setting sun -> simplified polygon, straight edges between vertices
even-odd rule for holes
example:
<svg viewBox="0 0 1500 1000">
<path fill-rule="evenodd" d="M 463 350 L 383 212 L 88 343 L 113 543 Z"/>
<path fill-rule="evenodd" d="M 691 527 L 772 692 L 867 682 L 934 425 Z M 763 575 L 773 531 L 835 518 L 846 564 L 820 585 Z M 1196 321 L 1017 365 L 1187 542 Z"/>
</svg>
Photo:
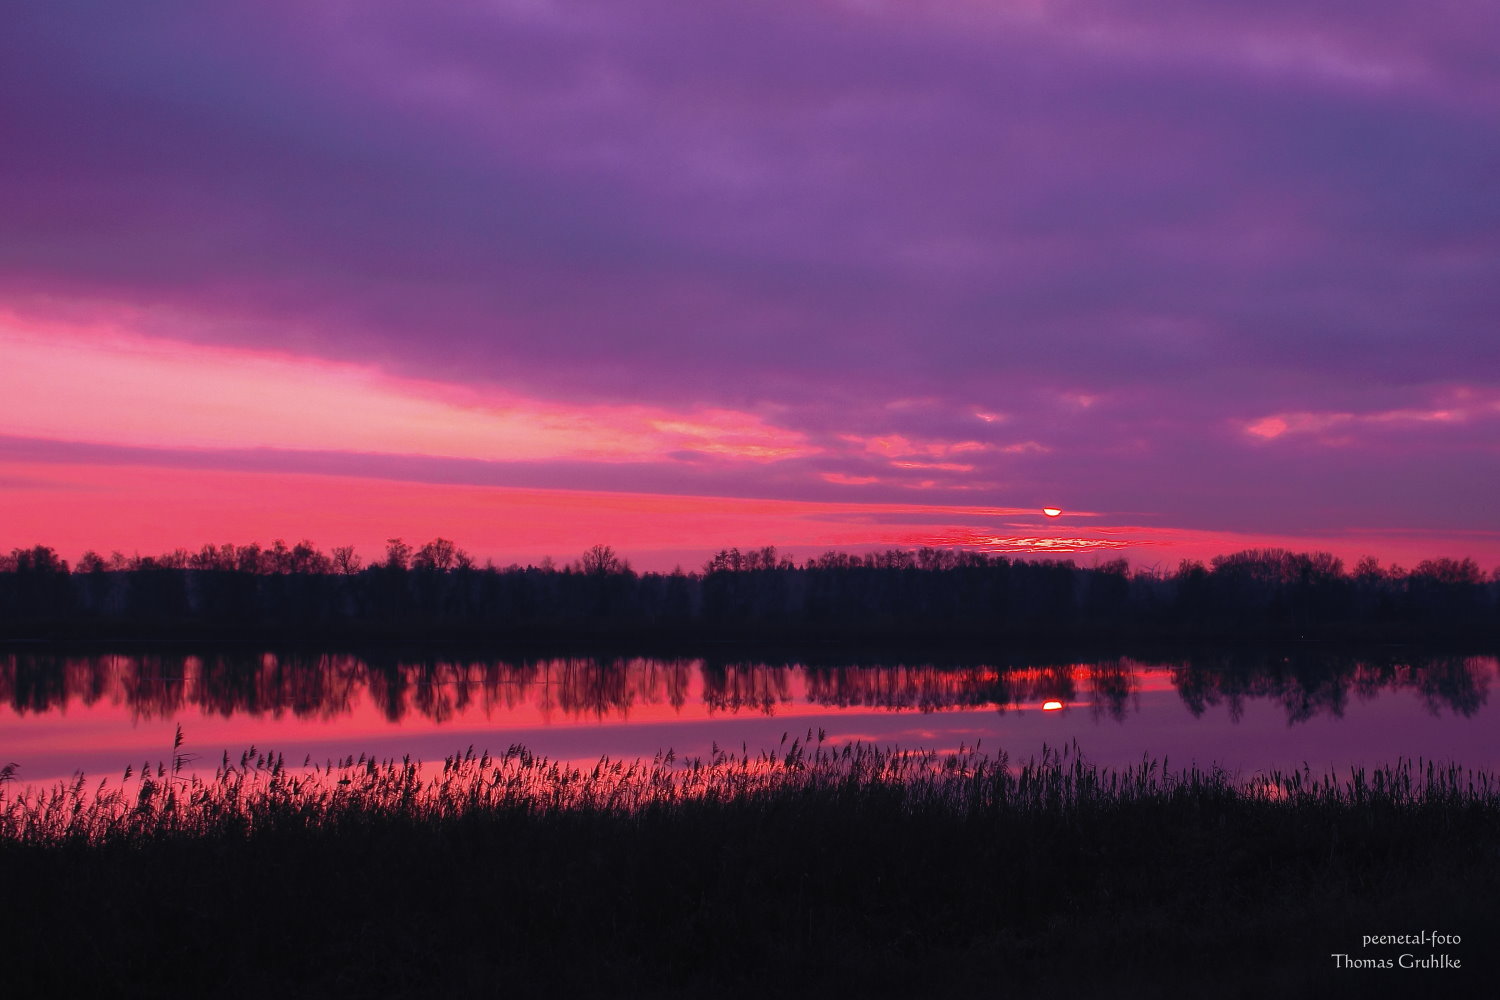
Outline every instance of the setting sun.
<svg viewBox="0 0 1500 1000">
<path fill-rule="evenodd" d="M 1047 517 L 1052 518 L 1060 516 L 1062 512 L 1062 508 L 1052 507 L 1043 507 L 1043 512 Z"/>
</svg>

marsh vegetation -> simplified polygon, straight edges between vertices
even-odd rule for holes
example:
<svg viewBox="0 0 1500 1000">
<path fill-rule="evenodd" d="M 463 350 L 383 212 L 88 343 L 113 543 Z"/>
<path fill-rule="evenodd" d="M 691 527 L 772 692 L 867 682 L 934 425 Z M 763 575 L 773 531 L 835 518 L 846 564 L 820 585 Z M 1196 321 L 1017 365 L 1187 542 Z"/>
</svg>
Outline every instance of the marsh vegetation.
<svg viewBox="0 0 1500 1000">
<path fill-rule="evenodd" d="M 1500 929 L 1490 898 L 1500 886 L 1500 781 L 1492 774 L 1419 760 L 1325 776 L 1306 770 L 1241 778 L 1149 759 L 1124 769 L 1095 768 L 1070 745 L 1024 762 L 965 748 L 948 754 L 827 743 L 811 732 L 789 736 L 775 751 L 718 751 L 709 757 L 567 766 L 514 746 L 494 756 L 470 749 L 426 768 L 414 760 L 347 759 L 299 767 L 261 750 L 222 760 L 213 776 L 187 774 L 180 737 L 171 758 L 118 780 L 6 791 L 0 802 L 0 861 L 9 875 L 1 929 L 12 951 L 8 979 L 29 993 L 150 996 L 501 995 L 666 996 L 841 993 L 934 995 L 946 989 L 1001 989 L 1009 995 L 1157 995 L 1163 987 L 1242 997 L 1320 984 L 1332 996 L 1344 990 L 1327 957 L 1376 927 L 1436 924 L 1476 942 Z"/>
</svg>

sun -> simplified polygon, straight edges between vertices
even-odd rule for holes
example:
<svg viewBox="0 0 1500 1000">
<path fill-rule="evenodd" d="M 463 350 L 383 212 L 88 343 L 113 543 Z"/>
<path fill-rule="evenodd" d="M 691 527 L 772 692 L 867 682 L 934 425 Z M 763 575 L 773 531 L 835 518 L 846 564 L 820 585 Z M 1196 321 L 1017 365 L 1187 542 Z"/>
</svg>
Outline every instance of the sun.
<svg viewBox="0 0 1500 1000">
<path fill-rule="evenodd" d="M 1057 507 L 1045 507 L 1041 510 L 1047 517 L 1052 518 L 1060 516 L 1062 512 L 1062 509 Z"/>
</svg>

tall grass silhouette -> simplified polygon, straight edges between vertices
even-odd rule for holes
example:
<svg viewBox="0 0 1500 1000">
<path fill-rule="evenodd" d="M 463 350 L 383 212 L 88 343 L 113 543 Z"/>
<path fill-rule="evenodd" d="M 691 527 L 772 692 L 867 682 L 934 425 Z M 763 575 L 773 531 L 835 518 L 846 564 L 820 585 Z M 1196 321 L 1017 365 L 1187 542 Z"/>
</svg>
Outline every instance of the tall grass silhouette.
<svg viewBox="0 0 1500 1000">
<path fill-rule="evenodd" d="M 792 813 L 834 805 L 854 809 L 874 802 L 908 813 L 967 819 L 1023 814 L 1057 816 L 1122 810 L 1269 806 L 1289 817 L 1331 811 L 1500 810 L 1500 781 L 1490 772 L 1419 759 L 1339 774 L 1278 770 L 1243 780 L 1217 767 L 1171 770 L 1166 760 L 1149 759 L 1123 768 L 1096 768 L 1072 745 L 1044 748 L 1041 756 L 1013 765 L 1008 755 L 967 747 L 950 752 L 893 749 L 859 743 L 830 744 L 821 730 L 792 738 L 774 750 L 714 749 L 710 757 L 680 760 L 669 750 L 648 761 L 601 760 L 589 768 L 544 758 L 517 744 L 496 756 L 473 747 L 428 766 L 411 757 L 380 760 L 366 756 L 288 767 L 283 755 L 251 748 L 234 761 L 227 752 L 211 776 L 183 772 L 193 755 L 181 752 L 185 737 L 179 725 L 169 761 L 127 769 L 120 782 L 90 784 L 81 773 L 73 781 L 11 791 L 0 782 L 0 838 L 29 843 L 135 841 L 156 836 L 243 834 L 263 829 L 334 827 L 383 817 L 430 823 L 503 811 L 540 819 L 568 812 L 670 815 L 709 805 Z"/>
<path fill-rule="evenodd" d="M 361 757 L 298 765 L 257 747 L 193 772 L 179 732 L 170 757 L 111 780 L 26 787 L 0 780 L 0 871 L 7 873 L 0 936 L 9 946 L 8 995 L 258 997 L 555 995 L 568 997 L 1003 994 L 1008 996 L 1343 995 L 1370 982 L 1338 979 L 1328 954 L 1356 950 L 1362 933 L 1424 925 L 1480 943 L 1500 932 L 1500 782 L 1490 773 L 1422 759 L 1331 775 L 1303 769 L 1246 776 L 1148 758 L 1128 768 L 1096 768 L 1070 743 L 1021 762 L 974 747 L 942 752 L 832 743 L 809 731 L 766 751 L 715 748 L 707 757 L 567 764 L 514 745 L 494 755 L 470 748 L 437 762 Z M 1469 976 L 1485 957 L 1479 944 L 1458 953 Z M 1464 981 L 1452 976 L 1440 984 L 1451 996 Z"/>
</svg>

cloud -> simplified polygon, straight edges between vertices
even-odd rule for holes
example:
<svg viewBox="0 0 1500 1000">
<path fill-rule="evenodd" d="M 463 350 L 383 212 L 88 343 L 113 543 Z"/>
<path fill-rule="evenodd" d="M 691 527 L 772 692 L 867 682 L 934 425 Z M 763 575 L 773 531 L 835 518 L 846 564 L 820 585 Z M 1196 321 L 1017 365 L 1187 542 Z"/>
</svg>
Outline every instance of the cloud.
<svg viewBox="0 0 1500 1000">
<path fill-rule="evenodd" d="M 1480 433 L 1490 437 L 1500 421 L 1500 394 L 1492 390 L 1478 390 L 1465 386 L 1453 386 L 1435 394 L 1426 405 L 1362 413 L 1330 411 L 1314 412 L 1292 412 L 1269 415 L 1244 423 L 1245 434 L 1267 442 L 1287 436 L 1312 436 L 1320 443 L 1330 445 L 1349 445 L 1381 439 L 1388 440 L 1404 432 L 1436 431 L 1451 442 L 1453 429 L 1467 430 L 1470 425 L 1479 425 Z M 1434 442 L 1427 440 L 1424 444 L 1431 448 Z"/>
<path fill-rule="evenodd" d="M 541 399 L 476 392 L 469 386 L 395 377 L 368 366 L 258 351 L 191 345 L 117 334 L 74 336 L 55 330 L 40 334 L 0 324 L 0 347 L 8 361 L 0 376 L 0 407 L 13 434 L 125 445 L 177 448 L 276 448 L 509 460 L 586 458 L 601 462 L 710 456 L 756 462 L 816 455 L 803 434 L 773 426 L 754 414 L 718 408 L 667 409 L 633 404 L 564 406 Z"/>
<path fill-rule="evenodd" d="M 1386 62 L 1439 73 L 1439 56 L 1465 50 L 1463 24 L 1418 30 L 1406 52 L 1343 19 L 1222 4 L 1213 18 L 1169 3 L 1124 16 L 1098 4 L 1038 5 L 1032 17 L 989 19 L 964 6 L 861 14 L 835 3 L 659 9 L 656 4 L 582 4 L 565 16 L 524 5 L 438 8 L 269 6 L 263 19 L 186 9 L 143 21 L 31 15 L 11 35 L 9 196 L 1 207 L 9 288 L 174 306 L 190 335 L 365 356 L 426 376 L 529 380 L 554 392 L 600 396 L 781 397 L 837 367 L 855 393 L 951 393 L 1007 370 L 1094 386 L 1250 362 L 1276 369 L 1322 363 L 1365 377 L 1494 358 L 1474 323 L 1496 294 L 1480 283 L 1496 215 L 1488 172 L 1500 145 L 1482 107 L 1429 79 L 1372 93 L 1324 73 L 1266 72 L 1267 59 L 1292 66 Z M 650 366 L 651 381 L 619 378 L 620 367 Z"/>
<path fill-rule="evenodd" d="M 1500 472 L 1482 420 L 1424 421 L 1381 415 L 1436 412 L 1454 386 L 1492 399 L 1498 373 L 1500 88 L 1490 40 L 1500 34 L 1500 9 L 1481 3 L 1146 2 L 669 4 L 657 2 L 312 5 L 277 1 L 253 4 L 162 3 L 142 12 L 58 2 L 16 12 L 0 40 L 0 304 L 11 328 L 57 337 L 105 327 L 158 346 L 152 376 L 85 366 L 16 382 L 5 425 L 13 435 L 177 447 L 346 453 L 536 464 L 561 480 L 591 463 L 604 488 L 706 490 L 754 481 L 776 495 L 981 495 L 1018 508 L 1053 502 L 1229 531 L 1388 524 L 1458 527 L 1487 522 L 1473 485 Z M 6 341 L 11 373 L 38 352 Z M 1435 508 L 1413 483 L 1457 497 Z M 1351 440 L 1333 459 L 1319 441 Z"/>
</svg>

